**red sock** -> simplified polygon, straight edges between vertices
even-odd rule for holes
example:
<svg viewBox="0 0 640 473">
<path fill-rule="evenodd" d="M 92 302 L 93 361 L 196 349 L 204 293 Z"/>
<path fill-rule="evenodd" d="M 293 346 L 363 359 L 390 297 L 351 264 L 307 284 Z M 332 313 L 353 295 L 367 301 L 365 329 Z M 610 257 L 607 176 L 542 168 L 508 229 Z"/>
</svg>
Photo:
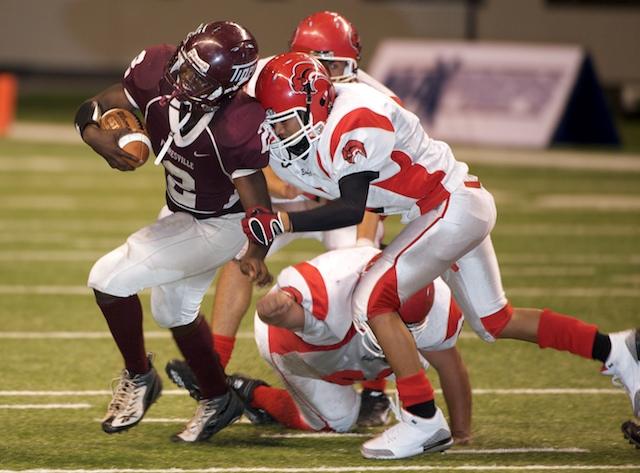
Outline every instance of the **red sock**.
<svg viewBox="0 0 640 473">
<path fill-rule="evenodd" d="M 399 398 L 402 404 L 405 409 L 413 405 L 419 404 L 434 400 L 434 390 L 424 371 L 422 370 L 417 374 L 397 379 L 396 382 Z"/>
<path fill-rule="evenodd" d="M 227 392 L 226 377 L 217 355 L 213 348 L 212 339 L 209 327 L 206 321 L 203 317 L 199 317 L 196 321 L 195 327 L 188 333 L 177 336 L 176 331 L 172 330 L 173 337 L 177 345 L 189 366 L 193 372 L 198 382 L 203 398 L 207 399 L 221 395 Z"/>
<path fill-rule="evenodd" d="M 236 340 L 236 338 L 212 333 L 213 345 L 214 349 L 218 355 L 220 360 L 221 365 L 226 369 L 232 354 Z"/>
<path fill-rule="evenodd" d="M 362 381 L 361 384 L 362 388 L 365 389 L 376 391 L 383 391 L 384 393 L 386 386 L 386 379 L 382 378 L 383 379 L 370 380 Z"/>
<path fill-rule="evenodd" d="M 132 374 L 143 374 L 149 371 L 149 366 L 146 354 L 143 335 L 143 315 L 140 300 L 136 294 L 125 298 L 106 295 L 95 290 L 96 301 L 106 320 L 112 335 L 124 359 L 126 369 Z"/>
<path fill-rule="evenodd" d="M 585 358 L 591 359 L 594 340 L 597 332 L 597 326 L 595 325 L 586 323 L 573 317 L 553 312 L 549 309 L 544 309 L 541 314 L 538 329 L 538 345 L 542 348 L 552 348 L 562 351 L 567 351 Z"/>
<path fill-rule="evenodd" d="M 254 391 L 251 406 L 263 409 L 269 413 L 274 419 L 285 427 L 300 430 L 312 430 L 302 418 L 296 404 L 291 396 L 286 390 L 282 389 L 265 386 L 258 386 Z"/>
</svg>

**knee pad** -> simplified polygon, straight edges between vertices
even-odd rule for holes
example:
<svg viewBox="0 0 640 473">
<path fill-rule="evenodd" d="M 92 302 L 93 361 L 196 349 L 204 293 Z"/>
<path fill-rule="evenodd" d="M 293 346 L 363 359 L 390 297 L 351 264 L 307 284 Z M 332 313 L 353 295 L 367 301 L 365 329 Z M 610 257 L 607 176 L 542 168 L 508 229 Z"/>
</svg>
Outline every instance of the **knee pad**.
<svg viewBox="0 0 640 473">
<path fill-rule="evenodd" d="M 192 314 L 185 314 L 178 300 L 175 300 L 158 290 L 158 288 L 152 288 L 151 301 L 151 309 L 152 317 L 159 327 L 169 329 L 187 325 L 195 321 L 199 314 L 197 310 Z"/>
<path fill-rule="evenodd" d="M 118 269 L 123 267 L 126 251 L 125 245 L 122 246 L 103 256 L 95 263 L 91 269 L 88 279 L 87 285 L 91 288 L 105 294 L 109 294 L 121 297 L 127 297 L 136 293 L 140 290 L 133 282 L 127 272 L 123 272 Z"/>
<path fill-rule="evenodd" d="M 502 331 L 511 320 L 513 313 L 513 309 L 509 302 L 502 309 L 490 315 L 481 318 L 481 321 L 484 327 L 494 338 L 498 338 Z"/>
</svg>

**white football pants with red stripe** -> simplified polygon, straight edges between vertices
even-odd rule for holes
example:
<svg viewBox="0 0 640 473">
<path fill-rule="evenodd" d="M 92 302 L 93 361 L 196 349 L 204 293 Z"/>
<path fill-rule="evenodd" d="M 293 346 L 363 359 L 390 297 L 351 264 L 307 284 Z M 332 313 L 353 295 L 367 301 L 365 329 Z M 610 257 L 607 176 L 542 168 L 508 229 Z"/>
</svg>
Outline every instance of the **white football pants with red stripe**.
<svg viewBox="0 0 640 473">
<path fill-rule="evenodd" d="M 431 282 L 438 276 L 442 276 L 451 288 L 455 299 L 469 324 L 485 341 L 493 341 L 494 337 L 485 329 L 481 319 L 501 311 L 507 304 L 501 281 L 496 255 L 489 235 L 496 222 L 496 209 L 493 196 L 476 181 L 463 183 L 449 198 L 436 208 L 410 222 L 389 245 L 375 262 L 363 275 L 354 292 L 353 303 L 355 326 L 364 327 L 368 319 L 384 313 L 393 312 L 414 293 Z"/>
</svg>

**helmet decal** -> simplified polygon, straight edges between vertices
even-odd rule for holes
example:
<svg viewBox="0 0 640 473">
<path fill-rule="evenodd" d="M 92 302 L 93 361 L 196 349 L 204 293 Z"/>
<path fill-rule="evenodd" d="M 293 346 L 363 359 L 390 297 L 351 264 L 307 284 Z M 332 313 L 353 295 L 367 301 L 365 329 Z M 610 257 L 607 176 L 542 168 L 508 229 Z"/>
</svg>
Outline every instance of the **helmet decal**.
<svg viewBox="0 0 640 473">
<path fill-rule="evenodd" d="M 204 60 L 199 57 L 196 49 L 193 48 L 187 51 L 186 56 L 191 60 L 193 64 L 195 69 L 202 75 L 206 75 L 211 65 Z"/>
<path fill-rule="evenodd" d="M 289 80 L 291 85 L 291 89 L 295 92 L 304 94 L 309 93 L 317 93 L 317 89 L 315 85 L 316 80 L 321 77 L 313 63 L 307 62 L 298 62 L 292 69 L 292 74 Z"/>
<path fill-rule="evenodd" d="M 249 80 L 254 73 L 256 69 L 258 60 L 257 57 L 252 61 L 245 64 L 238 64 L 232 66 L 232 74 L 229 82 L 236 83 L 245 82 Z"/>
</svg>

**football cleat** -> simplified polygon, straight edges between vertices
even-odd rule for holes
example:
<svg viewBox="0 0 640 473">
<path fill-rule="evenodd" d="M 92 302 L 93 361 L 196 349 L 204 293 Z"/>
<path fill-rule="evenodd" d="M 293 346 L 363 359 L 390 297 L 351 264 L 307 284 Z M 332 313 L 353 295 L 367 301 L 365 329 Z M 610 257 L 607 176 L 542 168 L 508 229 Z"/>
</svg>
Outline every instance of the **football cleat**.
<svg viewBox="0 0 640 473">
<path fill-rule="evenodd" d="M 162 381 L 152 364 L 152 355 L 148 354 L 150 369 L 147 373 L 131 376 L 127 369 L 123 370 L 119 378 L 115 379 L 112 399 L 108 406 L 106 415 L 102 420 L 102 430 L 109 434 L 121 432 L 135 426 L 141 421 L 149 407 L 158 399 L 162 390 Z"/>
<path fill-rule="evenodd" d="M 233 390 L 230 390 L 224 394 L 210 399 L 203 399 L 198 402 L 198 406 L 193 417 L 187 424 L 183 431 L 177 434 L 173 435 L 171 439 L 176 442 L 197 442 L 206 440 L 219 431 L 239 419 L 243 412 L 244 408 L 243 403 Z"/>
<path fill-rule="evenodd" d="M 634 417 L 640 417 L 640 330 L 636 329 L 632 329 L 626 331 L 609 334 L 611 345 L 611 351 L 603 369 L 602 373 L 613 377 L 612 381 L 615 385 L 624 387 L 631 400 Z"/>
<path fill-rule="evenodd" d="M 404 409 L 400 410 L 400 422 L 386 430 L 381 434 L 364 443 L 361 448 L 361 453 L 365 458 L 376 459 L 399 459 L 414 456 L 419 454 L 443 451 L 451 447 L 453 443 L 450 430 L 441 410 L 437 408 L 435 416 L 431 418 L 423 418 L 413 415 Z"/>
<path fill-rule="evenodd" d="M 628 440 L 630 444 L 635 445 L 636 449 L 640 449 L 640 425 L 630 420 L 623 423 L 621 427 L 624 437 Z"/>
<path fill-rule="evenodd" d="M 202 398 L 202 397 L 198 383 L 191 369 L 186 362 L 187 361 L 174 359 L 168 362 L 165 367 L 165 371 L 171 381 L 179 387 L 187 390 L 192 398 L 199 402 Z"/>
<path fill-rule="evenodd" d="M 361 393 L 361 404 L 356 426 L 363 427 L 375 427 L 385 425 L 389 423 L 391 410 L 390 401 L 386 394 L 382 391 L 363 389 Z"/>
<path fill-rule="evenodd" d="M 271 415 L 265 410 L 260 408 L 252 407 L 253 396 L 255 389 L 259 386 L 270 386 L 261 379 L 254 379 L 238 373 L 235 373 L 227 377 L 227 383 L 230 388 L 235 391 L 244 403 L 245 407 L 244 413 L 251 423 L 256 425 L 274 423 L 275 421 Z"/>
</svg>

